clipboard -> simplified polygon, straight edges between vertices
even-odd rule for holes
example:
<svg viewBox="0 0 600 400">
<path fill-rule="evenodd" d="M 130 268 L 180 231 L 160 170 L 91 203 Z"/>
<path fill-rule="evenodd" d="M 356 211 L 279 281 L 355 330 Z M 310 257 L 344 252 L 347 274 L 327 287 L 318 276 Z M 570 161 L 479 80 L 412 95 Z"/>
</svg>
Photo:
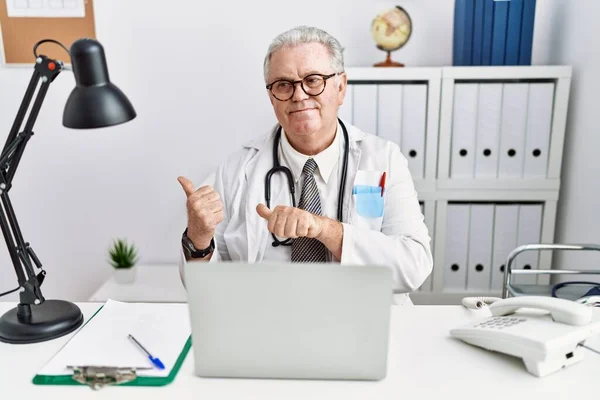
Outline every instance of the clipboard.
<svg viewBox="0 0 600 400">
<path fill-rule="evenodd" d="M 77 337 L 84 332 L 88 337 L 96 332 L 84 331 L 89 324 L 94 325 L 93 321 L 98 322 L 98 314 L 105 308 L 105 304 L 97 310 L 94 314 L 57 354 L 52 358 L 40 372 L 34 376 L 32 383 L 38 385 L 86 385 L 97 391 L 106 385 L 131 386 L 164 386 L 173 382 L 177 375 L 191 347 L 191 333 L 185 333 L 187 337 L 180 351 L 172 363 L 167 376 L 143 376 L 149 370 L 154 370 L 150 366 L 142 367 L 135 362 L 124 365 L 118 361 L 114 367 L 107 363 L 86 363 L 70 362 L 72 374 L 50 374 L 43 372 L 56 367 L 51 364 L 56 364 L 66 359 L 74 360 L 72 356 L 66 355 L 60 359 L 61 352 L 80 352 L 82 349 L 68 349 L 69 345 L 75 340 L 81 342 L 85 339 Z M 140 307 L 150 310 L 159 308 L 160 304 L 149 304 L 137 303 L 122 303 L 109 300 L 111 310 L 123 310 L 128 312 Z M 165 307 L 164 315 L 173 313 L 167 309 L 177 307 L 181 318 L 185 309 L 187 315 L 187 304 L 170 304 L 161 306 Z M 178 321 L 182 324 L 189 324 L 189 321 Z M 105 320 L 109 322 L 106 315 L 102 315 Z M 76 343 L 72 346 L 80 346 L 80 343 Z M 105 342 L 111 338 L 103 338 Z M 98 329 L 97 325 L 91 329 Z M 103 333 L 99 329 L 97 334 Z"/>
</svg>

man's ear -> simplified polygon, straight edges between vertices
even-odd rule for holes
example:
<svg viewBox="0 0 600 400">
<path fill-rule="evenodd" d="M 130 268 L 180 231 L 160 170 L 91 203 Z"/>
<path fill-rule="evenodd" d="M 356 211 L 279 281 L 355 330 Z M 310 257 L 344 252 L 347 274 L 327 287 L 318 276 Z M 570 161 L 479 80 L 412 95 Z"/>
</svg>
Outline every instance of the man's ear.
<svg viewBox="0 0 600 400">
<path fill-rule="evenodd" d="M 343 73 L 337 77 L 338 79 L 338 104 L 341 106 L 343 103 L 345 98 L 347 87 L 347 76 L 345 72 Z"/>
</svg>

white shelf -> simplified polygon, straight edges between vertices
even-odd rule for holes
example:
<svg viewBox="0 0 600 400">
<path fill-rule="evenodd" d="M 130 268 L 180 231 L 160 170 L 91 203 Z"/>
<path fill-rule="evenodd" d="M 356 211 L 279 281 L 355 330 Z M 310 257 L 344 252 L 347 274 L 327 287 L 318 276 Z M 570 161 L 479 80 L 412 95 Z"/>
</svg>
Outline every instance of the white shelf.
<svg viewBox="0 0 600 400">
<path fill-rule="evenodd" d="M 515 79 L 519 80 L 528 79 L 551 79 L 570 78 L 572 73 L 572 66 L 484 66 L 470 67 L 466 66 L 464 67 L 442 67 L 442 73 L 444 78 L 449 78 L 457 80 L 485 80 L 489 79 L 506 80 Z"/>
<path fill-rule="evenodd" d="M 437 190 L 453 190 L 457 189 L 472 190 L 491 190 L 497 192 L 503 190 L 507 191 L 526 190 L 558 191 L 560 187 L 560 180 L 556 179 L 513 179 L 509 180 L 503 179 L 439 179 L 436 183 Z"/>
<path fill-rule="evenodd" d="M 495 289 L 475 292 L 471 290 L 448 292 L 444 287 L 444 258 L 447 235 L 446 231 L 448 203 L 481 203 L 515 205 L 524 211 L 530 205 L 541 207 L 542 213 L 539 231 L 540 243 L 550 243 L 554 241 L 557 202 L 560 194 L 563 151 L 572 66 L 553 66 L 418 67 L 414 68 L 347 68 L 347 73 L 352 95 L 344 116 L 360 128 L 360 121 L 369 121 L 369 126 L 361 129 L 378 135 L 383 125 L 385 135 L 390 135 L 390 126 L 399 127 L 398 117 L 388 105 L 384 114 L 378 111 L 382 98 L 389 99 L 391 84 L 398 84 L 398 90 L 404 92 L 406 85 L 427 84 L 426 125 L 423 133 L 424 151 L 420 153 L 424 158 L 424 171 L 418 170 L 413 177 L 420 201 L 424 206 L 425 221 L 431 234 L 434 259 L 434 271 L 422 287 L 411 296 L 416 304 L 459 304 L 463 296 L 501 296 Z M 510 96 L 529 107 L 540 104 L 533 95 L 542 93 L 551 96 L 551 111 L 547 111 L 546 125 L 532 125 L 550 133 L 548 142 L 530 140 L 528 124 L 539 119 L 527 120 L 529 109 L 524 112 L 505 96 Z M 475 120 L 477 125 L 462 124 L 467 130 L 454 126 L 455 107 L 462 98 L 455 98 L 456 84 L 464 84 L 456 96 L 475 93 L 476 108 L 467 108 L 466 116 L 478 115 L 463 121 Z M 501 84 L 500 97 L 490 97 L 494 102 L 479 117 L 479 93 L 490 93 L 490 86 L 480 89 L 483 84 Z M 489 149 L 497 159 L 496 170 L 475 170 L 475 162 L 482 149 Z M 469 134 L 481 132 L 480 121 L 486 122 L 485 129 L 494 126 L 481 142 L 466 142 L 470 147 L 463 147 L 464 137 L 453 136 L 455 130 Z M 550 268 L 552 260 L 551 252 L 542 252 L 538 257 L 540 267 Z M 532 164 L 532 146 L 538 146 L 546 160 Z M 404 131 L 396 139 L 405 157 L 412 147 L 402 148 Z M 507 158 L 506 151 L 514 148 L 518 158 Z M 460 170 L 452 169 L 457 167 L 458 154 L 465 158 Z M 495 118 L 494 110 L 500 110 L 500 116 L 491 126 L 488 118 Z M 478 175 L 501 175 L 499 178 L 474 178 Z M 497 129 L 497 146 L 493 147 L 493 129 Z M 547 277 L 539 277 L 537 284 L 547 284 Z M 473 173 L 463 167 L 473 161 Z M 504 111 L 516 113 L 521 119 L 515 119 Z M 552 85 L 552 90 L 544 92 L 544 86 L 537 85 Z M 518 157 L 524 158 L 521 171 Z M 469 106 L 474 97 L 466 97 Z M 540 170 L 539 165 L 546 165 L 546 171 Z M 355 103 L 357 95 L 365 96 Z M 549 109 L 533 108 L 539 112 Z M 531 170 L 531 165 L 536 165 L 538 169 Z"/>
</svg>

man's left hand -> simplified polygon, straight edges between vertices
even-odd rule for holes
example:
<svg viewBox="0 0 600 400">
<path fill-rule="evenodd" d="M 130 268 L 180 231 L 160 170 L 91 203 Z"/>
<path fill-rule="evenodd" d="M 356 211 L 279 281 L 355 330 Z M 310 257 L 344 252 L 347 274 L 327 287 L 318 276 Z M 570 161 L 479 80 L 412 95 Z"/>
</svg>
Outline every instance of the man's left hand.
<svg viewBox="0 0 600 400">
<path fill-rule="evenodd" d="M 275 235 L 279 237 L 292 238 L 303 237 L 314 238 L 318 238 L 323 230 L 323 225 L 322 217 L 313 214 L 307 211 L 297 208 L 278 205 L 272 211 L 262 203 L 257 205 L 256 209 L 258 214 L 264 219 L 268 221 L 268 230 Z"/>
</svg>

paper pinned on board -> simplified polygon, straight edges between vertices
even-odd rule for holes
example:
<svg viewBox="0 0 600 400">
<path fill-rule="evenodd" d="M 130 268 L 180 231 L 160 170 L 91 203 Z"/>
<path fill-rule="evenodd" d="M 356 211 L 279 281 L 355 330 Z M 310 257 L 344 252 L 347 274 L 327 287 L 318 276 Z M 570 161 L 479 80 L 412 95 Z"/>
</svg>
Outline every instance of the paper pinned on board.
<svg viewBox="0 0 600 400">
<path fill-rule="evenodd" d="M 6 2 L 8 17 L 26 17 L 49 18 L 81 18 L 85 17 L 85 0 L 5 0 Z"/>
<path fill-rule="evenodd" d="M 146 355 L 127 338 L 131 333 L 153 356 L 161 359 L 165 366 L 165 370 L 151 369 L 138 371 L 138 376 L 165 377 L 169 375 L 191 334 L 188 305 L 173 303 L 128 303 L 108 300 L 101 310 L 85 325 L 68 342 L 37 374 L 53 376 L 73 374 L 66 366 L 99 366 L 147 368 L 152 366 Z"/>
</svg>

